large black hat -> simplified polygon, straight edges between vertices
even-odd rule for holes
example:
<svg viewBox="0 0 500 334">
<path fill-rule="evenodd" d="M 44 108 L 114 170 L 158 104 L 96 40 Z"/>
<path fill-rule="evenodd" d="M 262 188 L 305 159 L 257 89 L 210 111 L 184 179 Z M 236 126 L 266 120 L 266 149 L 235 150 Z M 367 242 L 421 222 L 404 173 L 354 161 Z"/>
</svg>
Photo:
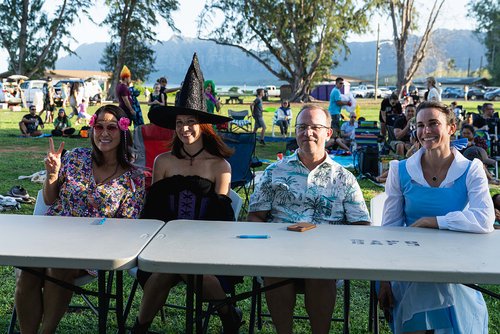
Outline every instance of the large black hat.
<svg viewBox="0 0 500 334">
<path fill-rule="evenodd" d="M 198 118 L 199 123 L 207 124 L 216 124 L 225 123 L 233 119 L 227 117 L 208 113 L 203 89 L 204 80 L 203 75 L 199 66 L 197 55 L 195 53 L 191 64 L 185 77 L 184 82 L 179 93 L 180 94 L 176 102 L 175 106 L 159 106 L 154 108 L 148 113 L 148 117 L 152 123 L 164 128 L 175 129 L 176 125 L 176 115 L 192 115 Z"/>
</svg>

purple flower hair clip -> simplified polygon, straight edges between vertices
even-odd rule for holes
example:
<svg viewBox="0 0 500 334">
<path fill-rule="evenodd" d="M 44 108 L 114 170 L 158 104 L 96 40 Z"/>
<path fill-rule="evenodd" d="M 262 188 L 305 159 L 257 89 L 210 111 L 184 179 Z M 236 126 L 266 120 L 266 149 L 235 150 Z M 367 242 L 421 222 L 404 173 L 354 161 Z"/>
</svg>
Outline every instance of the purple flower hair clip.
<svg viewBox="0 0 500 334">
<path fill-rule="evenodd" d="M 89 126 L 93 127 L 95 124 L 97 118 L 97 114 L 94 114 L 91 118 L 89 122 Z"/>
<path fill-rule="evenodd" d="M 127 131 L 129 127 L 130 123 L 130 122 L 129 118 L 125 117 L 122 117 L 118 122 L 118 127 L 123 131 Z"/>
</svg>

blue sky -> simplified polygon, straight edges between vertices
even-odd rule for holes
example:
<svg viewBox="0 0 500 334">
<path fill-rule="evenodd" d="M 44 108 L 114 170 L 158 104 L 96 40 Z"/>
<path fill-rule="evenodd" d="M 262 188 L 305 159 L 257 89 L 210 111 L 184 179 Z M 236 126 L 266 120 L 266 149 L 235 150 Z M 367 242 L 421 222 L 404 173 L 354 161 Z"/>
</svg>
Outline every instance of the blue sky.
<svg viewBox="0 0 500 334">
<path fill-rule="evenodd" d="M 474 21 L 466 17 L 468 0 L 447 0 L 436 23 L 436 28 L 459 29 L 475 29 Z M 203 8 L 204 0 L 179 0 L 180 9 L 173 14 L 174 21 L 182 36 L 191 37 L 196 37 L 196 21 L 197 17 Z M 99 27 L 84 17 L 80 23 L 77 22 L 72 29 L 74 36 L 77 41 L 71 44 L 73 49 L 82 43 L 105 42 L 108 38 L 107 27 Z M 371 21 L 371 31 L 361 36 L 357 35 L 350 36 L 347 41 L 365 41 L 376 40 L 376 36 L 377 24 L 380 24 L 381 30 L 380 37 L 382 40 L 387 39 L 392 39 L 392 26 L 388 17 L 379 15 L 373 17 Z M 430 10 L 433 3 L 433 0 L 416 0 L 416 6 L 420 14 L 420 27 L 424 27 L 426 22 L 427 14 Z M 97 22 L 101 22 L 104 18 L 107 12 L 103 5 L 104 0 L 97 0 L 95 7 L 90 10 L 93 18 Z M 157 28 L 159 40 L 168 40 L 173 34 L 172 30 L 167 26 L 165 22 L 161 22 Z M 6 52 L 0 49 L 0 72 L 6 70 L 7 66 Z M 48 12 L 61 1 L 48 1 L 46 5 Z"/>
</svg>

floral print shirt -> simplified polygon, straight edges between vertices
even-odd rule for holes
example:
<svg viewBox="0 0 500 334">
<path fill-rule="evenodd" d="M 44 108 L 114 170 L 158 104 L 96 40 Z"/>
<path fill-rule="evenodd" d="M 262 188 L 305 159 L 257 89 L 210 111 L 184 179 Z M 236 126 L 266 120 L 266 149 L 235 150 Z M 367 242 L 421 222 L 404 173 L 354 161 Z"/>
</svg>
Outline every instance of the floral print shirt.
<svg viewBox="0 0 500 334">
<path fill-rule="evenodd" d="M 342 224 L 363 221 L 370 221 L 369 214 L 360 188 L 353 174 L 335 162 L 327 155 L 326 159 L 312 171 L 308 170 L 299 159 L 298 154 L 294 154 L 272 164 L 265 170 L 250 199 L 250 212 L 261 211 L 270 211 L 272 222 L 285 223 L 310 222 L 316 224 Z"/>
<path fill-rule="evenodd" d="M 47 215 L 60 216 L 93 217 L 126 218 L 138 218 L 143 206 L 145 190 L 143 174 L 137 169 L 133 168 L 118 177 L 103 184 L 96 184 L 93 176 L 92 167 L 91 148 L 77 148 L 63 155 L 59 175 L 60 190 L 58 199 L 48 208 Z"/>
</svg>

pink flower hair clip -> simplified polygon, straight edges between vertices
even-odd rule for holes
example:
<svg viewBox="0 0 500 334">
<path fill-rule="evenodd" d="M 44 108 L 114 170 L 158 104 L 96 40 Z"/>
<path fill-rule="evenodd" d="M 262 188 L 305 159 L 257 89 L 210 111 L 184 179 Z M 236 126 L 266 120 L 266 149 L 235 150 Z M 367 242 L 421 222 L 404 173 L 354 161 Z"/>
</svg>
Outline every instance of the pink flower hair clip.
<svg viewBox="0 0 500 334">
<path fill-rule="evenodd" d="M 130 122 L 129 118 L 125 117 L 122 117 L 118 122 L 118 127 L 123 131 L 127 131 L 129 127 L 130 123 Z"/>
<path fill-rule="evenodd" d="M 95 113 L 91 118 L 89 122 L 89 126 L 93 127 L 95 124 L 97 117 L 97 116 Z"/>
</svg>

